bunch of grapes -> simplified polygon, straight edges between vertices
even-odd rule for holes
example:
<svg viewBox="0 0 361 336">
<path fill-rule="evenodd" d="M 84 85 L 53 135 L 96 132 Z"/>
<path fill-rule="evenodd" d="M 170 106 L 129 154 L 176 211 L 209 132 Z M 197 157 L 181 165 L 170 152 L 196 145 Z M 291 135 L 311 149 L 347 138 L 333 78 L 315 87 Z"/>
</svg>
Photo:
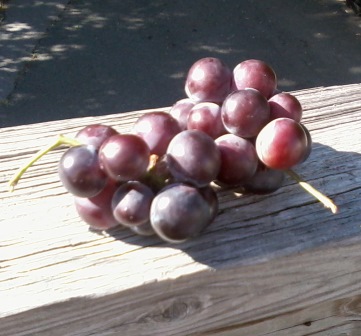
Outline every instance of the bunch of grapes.
<svg viewBox="0 0 361 336">
<path fill-rule="evenodd" d="M 301 122 L 302 114 L 301 104 L 294 95 L 277 91 L 277 79 L 274 70 L 264 62 L 257 60 L 247 60 L 240 63 L 232 70 L 218 58 L 207 57 L 196 61 L 189 70 L 185 85 L 186 98 L 177 101 L 168 112 L 152 112 L 142 115 L 134 124 L 130 133 L 120 133 L 110 126 L 96 124 L 85 127 L 76 134 L 75 139 L 61 138 L 36 157 L 33 162 L 54 147 L 65 143 L 72 146 L 63 154 L 58 166 L 59 176 L 63 185 L 74 197 L 75 207 L 80 217 L 93 229 L 107 230 L 117 226 L 124 226 L 141 235 L 157 234 L 163 240 L 174 243 L 182 242 L 201 233 L 217 217 L 218 201 L 215 188 L 234 188 L 243 192 L 262 194 L 274 192 L 281 186 L 286 172 L 297 180 L 299 176 L 290 169 L 306 160 L 310 154 L 312 143 L 310 133 Z M 328 198 L 313 189 L 312 193 L 335 212 L 337 208 Z M 10 183 L 13 187 L 26 169 L 22 169 Z M 308 184 L 305 188 L 312 189 Z"/>
</svg>

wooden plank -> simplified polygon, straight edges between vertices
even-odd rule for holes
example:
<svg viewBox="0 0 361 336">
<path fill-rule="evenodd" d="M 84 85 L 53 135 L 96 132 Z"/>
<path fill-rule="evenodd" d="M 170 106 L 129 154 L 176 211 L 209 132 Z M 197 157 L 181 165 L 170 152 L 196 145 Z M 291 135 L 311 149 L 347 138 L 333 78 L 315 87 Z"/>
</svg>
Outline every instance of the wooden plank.
<svg viewBox="0 0 361 336">
<path fill-rule="evenodd" d="M 352 319 L 359 314 L 356 306 L 348 313 L 335 307 L 349 307 L 348 302 L 358 302 L 361 291 L 360 244 L 361 172 L 361 83 L 342 86 L 316 88 L 294 92 L 304 107 L 304 123 L 310 129 L 314 142 L 313 151 L 308 161 L 296 169 L 306 180 L 333 198 L 340 208 L 340 212 L 334 216 L 290 180 L 276 193 L 266 196 L 243 196 L 227 191 L 219 191 L 220 213 L 215 222 L 201 237 L 180 245 L 167 244 L 154 237 L 138 237 L 123 229 L 100 235 L 88 231 L 75 213 L 72 198 L 59 183 L 56 172 L 56 165 L 64 149 L 56 150 L 45 157 L 26 173 L 14 193 L 7 193 L 6 181 L 24 161 L 58 134 L 74 135 L 77 130 L 90 123 L 99 122 L 113 126 L 121 132 L 128 132 L 138 116 L 149 111 L 132 112 L 99 117 L 90 117 L 0 129 L 0 193 L 2 237 L 0 241 L 0 335 L 107 335 L 112 333 L 126 335 L 326 335 L 351 334 L 359 325 Z"/>
</svg>

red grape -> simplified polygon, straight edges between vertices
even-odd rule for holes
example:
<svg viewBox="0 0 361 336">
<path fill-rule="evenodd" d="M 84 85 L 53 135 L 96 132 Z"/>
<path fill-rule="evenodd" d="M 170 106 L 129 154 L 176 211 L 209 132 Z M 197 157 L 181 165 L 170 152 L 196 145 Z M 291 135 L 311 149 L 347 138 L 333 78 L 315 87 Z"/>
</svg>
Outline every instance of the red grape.
<svg viewBox="0 0 361 336">
<path fill-rule="evenodd" d="M 196 103 L 189 98 L 185 98 L 176 102 L 171 108 L 169 112 L 171 116 L 177 120 L 180 126 L 181 130 L 186 130 L 187 128 L 187 123 L 188 115 L 190 111 L 195 104 Z"/>
<path fill-rule="evenodd" d="M 258 158 L 254 146 L 250 141 L 232 134 L 225 134 L 215 140 L 221 154 L 221 165 L 219 173 L 217 176 L 217 181 L 230 186 L 240 185 L 248 180 L 255 174 L 258 163 Z"/>
<path fill-rule="evenodd" d="M 212 57 L 206 57 L 208 58 L 203 58 L 194 63 L 189 70 L 186 80 L 185 89 L 187 96 L 196 102 L 208 102 L 221 103 L 230 92 L 232 84 L 232 73 L 228 66 L 221 61 L 220 59 Z"/>
<path fill-rule="evenodd" d="M 274 71 L 269 65 L 262 61 L 253 59 L 249 59 L 240 63 L 235 67 L 233 71 L 234 89 L 241 90 L 241 89 L 252 88 L 257 89 L 267 99 L 271 97 L 277 86 L 277 80 L 276 75 Z"/>
<path fill-rule="evenodd" d="M 80 197 L 92 197 L 99 193 L 105 186 L 107 182 L 107 176 L 99 166 L 98 151 L 92 146 L 82 145 L 69 148 L 62 156 L 58 165 L 58 171 L 61 182 L 68 192 Z"/>
<path fill-rule="evenodd" d="M 154 199 L 152 203 L 150 217 L 152 226 L 155 231 L 163 240 L 174 243 L 182 242 L 192 237 L 196 236 L 211 223 L 214 215 L 214 211 L 209 202 L 196 187 L 183 184 L 172 184 L 162 190 Z"/>
<path fill-rule="evenodd" d="M 215 179 L 218 174 L 220 166 L 220 152 L 213 139 L 203 132 L 196 130 L 185 130 L 175 136 L 170 143 L 168 147 L 166 158 L 170 172 L 175 179 L 181 182 L 187 182 L 195 185 L 199 187 L 205 186 L 213 180 Z"/>
<path fill-rule="evenodd" d="M 281 92 L 273 96 L 268 100 L 270 107 L 270 116 L 271 120 L 279 118 L 285 117 L 293 119 L 298 122 L 300 122 L 302 117 L 302 108 L 301 104 L 297 98 L 293 95 L 285 92 Z"/>
<path fill-rule="evenodd" d="M 74 197 L 75 207 L 80 218 L 92 228 L 98 230 L 107 230 L 120 225 L 118 221 L 114 218 L 111 203 L 113 195 L 118 186 L 114 181 L 110 181 L 106 186 L 99 194 L 94 197 L 90 198 Z"/>
<path fill-rule="evenodd" d="M 284 169 L 288 169 L 302 162 L 308 150 L 308 144 L 307 137 L 303 128 L 300 124 L 292 119 L 286 118 L 278 118 L 268 123 L 261 131 L 257 137 L 256 142 L 256 149 L 258 156 L 263 163 L 270 168 L 283 170 Z"/>
<path fill-rule="evenodd" d="M 85 144 L 94 146 L 97 149 L 99 149 L 103 142 L 111 136 L 119 133 L 114 129 L 112 127 L 100 124 L 93 124 L 88 126 L 87 126 L 79 131 L 76 135 L 75 138 L 81 142 Z"/>
<path fill-rule="evenodd" d="M 155 154 L 159 156 L 164 155 L 167 149 L 169 143 L 174 136 L 181 131 L 178 121 L 169 114 L 164 112 L 151 112 L 143 115 L 136 121 L 133 127 L 133 132 L 139 136 L 145 141 L 149 148 L 151 154 Z"/>
<path fill-rule="evenodd" d="M 112 207 L 114 216 L 118 222 L 126 226 L 140 225 L 149 221 L 150 205 L 155 195 L 151 189 L 145 185 L 137 181 L 129 181 L 129 182 L 122 184 L 115 192 L 112 199 Z"/>
<path fill-rule="evenodd" d="M 225 127 L 228 132 L 245 138 L 255 137 L 264 126 L 268 123 L 270 119 L 269 104 L 265 97 L 260 94 L 258 90 L 252 89 L 246 89 L 232 92 L 224 101 L 222 108 L 222 119 Z"/>
<path fill-rule="evenodd" d="M 142 176 L 146 171 L 149 163 L 150 151 L 144 140 L 139 136 L 132 134 L 118 134 L 109 138 L 104 142 L 99 151 L 100 164 L 106 173 L 114 180 L 121 181 L 136 180 Z"/>
<path fill-rule="evenodd" d="M 221 114 L 221 107 L 214 103 L 205 102 L 196 104 L 190 111 L 188 116 L 187 127 L 189 129 L 196 129 L 202 131 L 207 134 L 213 138 L 216 138 L 226 133 L 226 131 L 222 121 Z"/>
</svg>

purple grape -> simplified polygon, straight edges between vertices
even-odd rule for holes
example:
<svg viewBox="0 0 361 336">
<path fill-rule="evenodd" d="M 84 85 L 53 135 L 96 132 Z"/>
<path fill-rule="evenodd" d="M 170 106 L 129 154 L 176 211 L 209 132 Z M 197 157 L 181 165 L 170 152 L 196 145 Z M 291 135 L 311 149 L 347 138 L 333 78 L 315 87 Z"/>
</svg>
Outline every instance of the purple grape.
<svg viewBox="0 0 361 336">
<path fill-rule="evenodd" d="M 199 60 L 194 63 L 189 70 L 186 80 L 185 89 L 187 96 L 196 102 L 208 102 L 221 103 L 231 91 L 232 81 L 232 72 L 219 58 L 207 57 Z"/>
<path fill-rule="evenodd" d="M 293 119 L 298 122 L 300 122 L 302 117 L 302 108 L 301 104 L 297 98 L 291 94 L 282 92 L 273 96 L 268 100 L 270 107 L 270 118 L 271 120 L 284 117 Z"/>
<path fill-rule="evenodd" d="M 198 187 L 202 187 L 207 185 L 217 177 L 220 167 L 221 160 L 219 150 L 212 138 L 203 132 L 196 130 L 185 130 L 175 136 L 169 144 L 166 158 L 169 170 L 173 177 L 180 182 L 188 182 Z"/>
<path fill-rule="evenodd" d="M 67 191 L 76 196 L 83 197 L 92 197 L 98 194 L 105 186 L 107 182 L 107 176 L 100 167 L 99 163 L 98 152 L 93 146 L 82 145 L 69 148 L 62 156 L 58 165 L 58 171 L 60 179 L 63 185 L 67 190 Z"/>
<path fill-rule="evenodd" d="M 108 175 L 108 176 L 117 181 L 121 181 L 136 180 L 142 176 L 146 171 L 149 163 L 150 151 L 144 140 L 139 136 L 132 134 L 117 134 L 107 139 L 102 145 L 99 151 L 99 157 L 101 166 Z"/>
<path fill-rule="evenodd" d="M 278 118 L 268 123 L 261 131 L 257 137 L 256 142 L 256 150 L 259 158 L 267 167 L 280 170 L 289 169 L 302 162 L 308 150 L 308 144 L 307 137 L 303 128 L 300 124 L 292 119 L 286 118 Z"/>
<path fill-rule="evenodd" d="M 94 146 L 97 149 L 99 149 L 103 142 L 113 135 L 119 134 L 116 130 L 109 126 L 98 124 L 94 124 L 85 127 L 78 132 L 75 137 L 76 139 L 85 144 Z"/>
<path fill-rule="evenodd" d="M 285 177 L 285 173 L 280 170 L 276 170 L 266 167 L 264 164 L 260 163 L 255 174 L 245 183 L 242 186 L 243 191 L 252 193 L 257 194 L 268 194 L 274 192 L 279 189 L 282 185 Z"/>
<path fill-rule="evenodd" d="M 221 108 L 218 104 L 206 102 L 196 104 L 191 110 L 188 116 L 187 129 L 196 129 L 202 131 L 207 134 L 214 139 L 226 133 L 226 131 L 222 121 L 221 114 Z"/>
<path fill-rule="evenodd" d="M 214 216 L 214 210 L 210 204 L 209 200 L 205 198 L 200 190 L 195 187 L 183 184 L 172 184 L 161 191 L 154 199 L 151 206 L 151 210 L 150 214 L 151 224 L 155 232 L 165 241 L 173 243 L 179 243 L 197 235 L 207 227 L 211 223 Z"/>
<path fill-rule="evenodd" d="M 211 221 L 213 221 L 216 217 L 218 213 L 219 207 L 219 203 L 217 194 L 214 190 L 210 185 L 207 186 L 199 189 L 199 191 L 210 207 L 211 215 Z"/>
<path fill-rule="evenodd" d="M 156 234 L 153 228 L 150 223 L 150 221 L 146 222 L 146 223 L 134 226 L 131 226 L 129 227 L 131 231 L 139 235 L 144 236 L 152 236 Z"/>
<path fill-rule="evenodd" d="M 215 140 L 221 154 L 221 165 L 220 170 L 217 176 L 217 181 L 229 186 L 234 186 L 242 184 L 251 178 L 256 172 L 258 164 L 258 157 L 254 146 L 250 141 L 232 134 L 225 134 Z"/>
<path fill-rule="evenodd" d="M 176 102 L 171 108 L 169 112 L 171 116 L 177 120 L 180 126 L 181 130 L 185 130 L 187 129 L 187 125 L 188 115 L 190 111 L 195 104 L 196 103 L 189 98 L 185 98 Z"/>
<path fill-rule="evenodd" d="M 274 71 L 269 65 L 262 61 L 253 59 L 249 59 L 240 63 L 234 68 L 233 72 L 234 90 L 240 90 L 248 88 L 253 88 L 257 90 L 267 99 L 271 97 L 276 89 L 277 85 L 277 80 L 276 75 Z"/>
<path fill-rule="evenodd" d="M 107 230 L 115 227 L 120 225 L 118 221 L 114 218 L 111 203 L 113 195 L 118 186 L 114 181 L 109 181 L 105 187 L 99 194 L 94 197 L 90 198 L 76 197 L 74 198 L 75 206 L 77 212 L 81 219 L 86 223 L 93 229 L 98 230 Z"/>
<path fill-rule="evenodd" d="M 251 138 L 257 136 L 258 132 L 270 121 L 270 114 L 268 101 L 257 90 L 251 89 L 246 89 L 244 90 L 239 90 L 232 93 L 226 98 L 222 106 L 222 119 L 225 127 L 228 132 L 244 138 Z"/>
<path fill-rule="evenodd" d="M 149 221 L 149 216 L 151 203 L 155 195 L 151 189 L 145 185 L 137 181 L 130 181 L 123 184 L 116 190 L 112 199 L 112 204 L 113 214 L 117 221 L 123 225 L 128 226 L 134 226 L 143 224 Z"/>
<path fill-rule="evenodd" d="M 151 112 L 143 115 L 136 121 L 133 127 L 133 132 L 139 136 L 145 141 L 149 148 L 151 154 L 155 154 L 161 156 L 165 154 L 169 143 L 173 137 L 181 131 L 178 121 L 169 114 L 164 112 Z"/>
<path fill-rule="evenodd" d="M 301 162 L 301 163 L 306 161 L 310 155 L 312 151 L 312 143 L 313 143 L 311 135 L 309 131 L 305 125 L 301 124 L 300 124 L 304 131 L 306 135 L 307 141 L 307 146 L 304 157 L 303 158 Z"/>
</svg>

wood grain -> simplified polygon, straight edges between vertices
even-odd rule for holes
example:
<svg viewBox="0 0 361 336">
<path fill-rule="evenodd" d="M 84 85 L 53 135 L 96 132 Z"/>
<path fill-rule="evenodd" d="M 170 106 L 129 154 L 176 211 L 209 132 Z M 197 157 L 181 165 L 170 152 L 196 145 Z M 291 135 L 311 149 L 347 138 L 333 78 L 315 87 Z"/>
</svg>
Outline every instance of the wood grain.
<svg viewBox="0 0 361 336">
<path fill-rule="evenodd" d="M 0 241 L 0 335 L 246 335 L 318 335 L 358 335 L 360 329 L 361 285 L 360 213 L 361 201 L 361 83 L 342 86 L 316 88 L 294 92 L 304 107 L 304 123 L 310 129 L 314 143 L 310 159 L 295 170 L 308 181 L 334 199 L 341 211 L 334 216 L 290 180 L 276 193 L 266 196 L 246 196 L 227 191 L 219 191 L 220 213 L 215 222 L 197 239 L 176 246 L 164 243 L 155 237 L 138 237 L 126 230 L 119 229 L 103 234 L 91 233 L 75 214 L 72 198 L 59 183 L 56 171 L 57 162 L 65 149 L 55 150 L 29 169 L 13 193 L 8 193 L 6 183 L 18 167 L 40 148 L 47 144 L 60 133 L 71 136 L 86 124 L 99 122 L 113 126 L 121 132 L 129 132 L 137 117 L 152 110 L 74 119 L 0 129 L 0 224 L 3 228 Z"/>
</svg>

